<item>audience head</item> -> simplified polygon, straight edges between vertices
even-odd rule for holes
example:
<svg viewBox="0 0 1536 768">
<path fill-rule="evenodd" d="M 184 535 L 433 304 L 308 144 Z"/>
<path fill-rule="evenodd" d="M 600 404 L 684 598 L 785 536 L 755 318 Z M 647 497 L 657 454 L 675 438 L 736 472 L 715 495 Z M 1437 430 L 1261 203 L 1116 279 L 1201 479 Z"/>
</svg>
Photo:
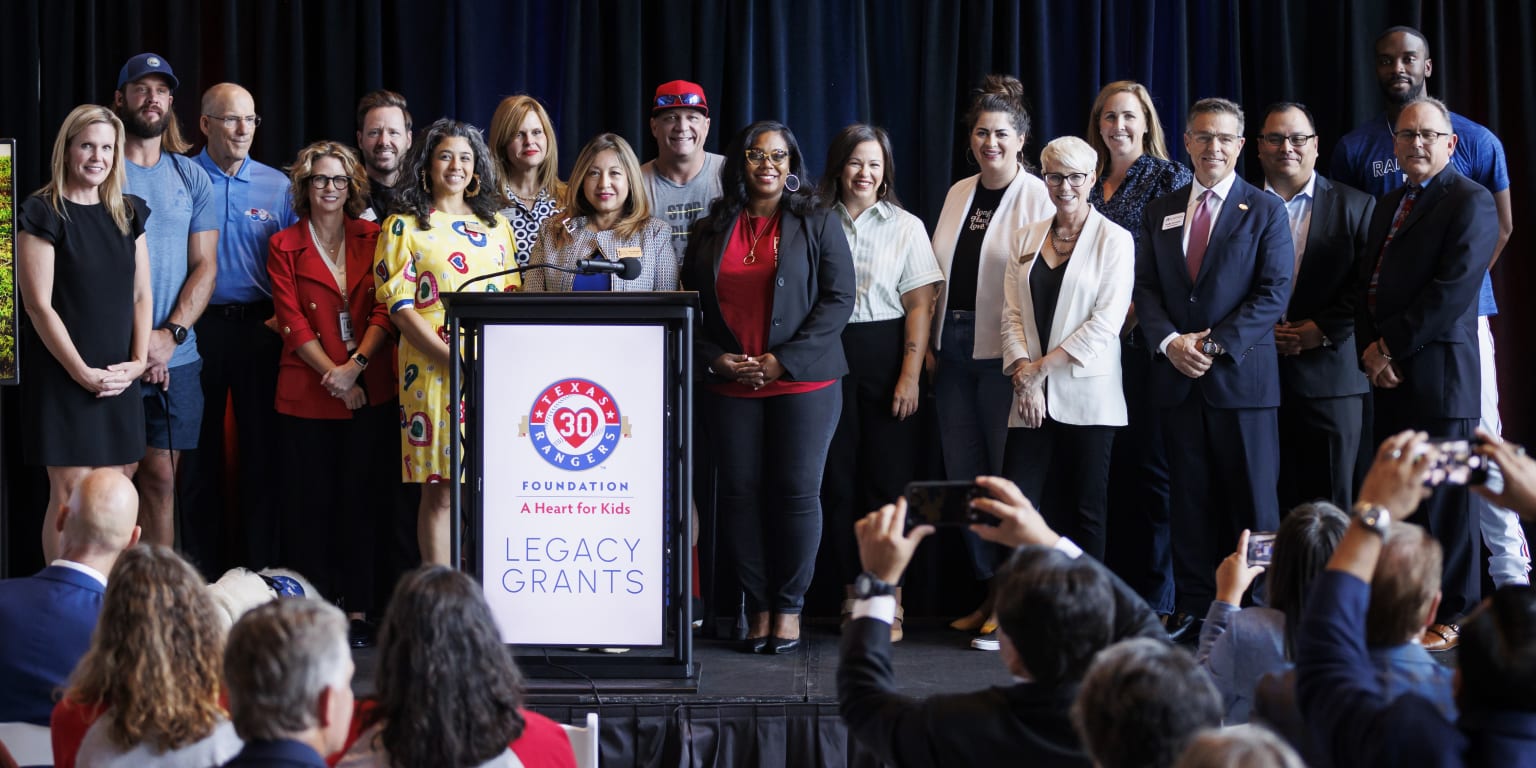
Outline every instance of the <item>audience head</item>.
<svg viewBox="0 0 1536 768">
<path fill-rule="evenodd" d="M 1453 132 L 1448 109 L 1442 101 L 1429 97 L 1423 97 L 1403 107 L 1396 121 L 1394 137 L 1394 151 L 1404 175 L 1414 184 L 1423 185 L 1449 165 L 1459 139 Z"/>
<path fill-rule="evenodd" d="M 416 217 L 419 228 L 430 228 L 429 213 L 439 199 L 461 199 L 486 226 L 496 226 L 496 215 L 500 205 L 499 183 L 492 157 L 480 131 L 472 125 L 447 118 L 441 118 L 429 126 L 412 146 L 407 156 L 404 172 L 408 178 L 400 183 L 399 213 Z"/>
<path fill-rule="evenodd" d="M 344 745 L 349 729 L 353 706 L 351 684 L 354 668 L 347 640 L 347 621 L 342 611 L 320 600 L 274 600 L 248 611 L 231 629 L 223 667 L 228 686 L 230 719 L 243 740 L 295 740 L 307 743 L 323 756 L 334 753 Z"/>
<path fill-rule="evenodd" d="M 60 127 L 53 146 L 50 181 L 40 190 L 60 215 L 64 215 L 62 199 L 70 188 L 94 188 L 119 229 L 125 233 L 130 231 L 131 210 L 122 197 L 127 175 L 122 162 L 125 130 L 121 120 L 109 109 L 96 105 L 81 105 L 71 110 Z"/>
<path fill-rule="evenodd" d="M 658 145 L 659 159 L 668 163 L 679 162 L 702 156 L 710 127 L 709 109 L 702 86 L 680 79 L 660 85 L 655 91 L 650 122 L 651 133 Z"/>
<path fill-rule="evenodd" d="M 138 512 L 138 494 L 131 480 L 116 468 L 98 468 L 87 474 L 76 486 L 58 518 L 61 552 L 63 559 L 88 565 L 104 573 L 109 572 L 122 552 L 138 543 L 141 530 L 136 523 Z"/>
<path fill-rule="evenodd" d="M 995 604 L 1004 659 L 1014 674 L 1041 684 L 1054 686 L 1080 680 L 1095 656 L 1112 641 L 1114 605 L 1112 584 L 1098 566 L 1072 558 L 1050 547 L 1028 546 L 1020 548 L 997 575 Z"/>
<path fill-rule="evenodd" d="M 852 124 L 841 130 L 834 138 L 829 146 L 823 177 L 818 188 L 818 195 L 822 203 L 829 206 L 841 201 L 846 205 L 857 202 L 866 208 L 881 200 L 901 208 L 901 204 L 895 193 L 895 177 L 892 146 L 887 132 L 879 127 L 866 124 Z"/>
<path fill-rule="evenodd" d="M 478 584 L 465 574 L 444 566 L 424 566 L 405 575 L 397 585 L 380 629 L 376 681 L 379 703 L 367 725 L 382 723 L 381 743 L 396 765 L 475 765 L 493 758 L 522 733 L 524 722 L 518 710 L 521 705 L 521 679 L 510 651 L 504 643 Z"/>
<path fill-rule="evenodd" d="M 1101 177 L 1110 166 L 1112 157 L 1128 156 L 1132 161 L 1144 153 L 1163 160 L 1170 160 L 1161 123 L 1149 92 L 1141 83 L 1129 80 L 1120 80 L 1104 85 L 1096 98 L 1092 109 L 1087 133 L 1088 139 L 1098 158 L 1097 172 Z"/>
<path fill-rule="evenodd" d="M 555 132 L 549 115 L 538 100 L 526 94 L 518 94 L 504 98 L 498 106 L 490 123 L 488 139 L 503 187 L 500 192 L 506 205 L 511 205 L 511 189 L 507 185 L 510 179 L 535 169 L 538 188 L 547 192 L 557 200 L 563 199 L 564 189 L 558 178 L 558 153 Z"/>
<path fill-rule="evenodd" d="M 211 87 L 204 93 L 201 105 L 200 127 L 207 140 L 206 148 L 211 159 L 220 166 L 239 165 L 248 157 L 254 135 L 261 121 L 256 111 L 253 97 L 248 90 L 234 83 L 221 83 Z"/>
<path fill-rule="evenodd" d="M 356 115 L 357 131 L 357 143 L 369 176 L 376 182 L 391 183 L 401 167 L 405 153 L 412 144 L 412 120 L 405 97 L 390 90 L 376 90 L 365 95 L 359 102 Z"/>
<path fill-rule="evenodd" d="M 1243 724 L 1231 727 L 1203 731 L 1194 738 L 1175 764 L 1175 768 L 1226 768 L 1231 765 L 1245 768 L 1306 768 L 1305 764 L 1293 748 L 1273 732 L 1261 726 L 1250 724 Z"/>
<path fill-rule="evenodd" d="M 294 211 L 299 217 L 309 217 L 320 211 L 333 212 L 340 209 L 347 217 L 356 218 L 367 208 L 370 189 L 368 177 L 354 150 L 339 143 L 331 141 L 319 141 L 301 149 L 294 163 L 289 169 L 291 204 Z"/>
<path fill-rule="evenodd" d="M 84 706 L 109 705 L 109 740 L 124 749 L 144 742 L 161 751 L 179 748 L 208 736 L 222 717 L 219 697 L 224 637 L 215 607 L 198 572 L 170 548 L 154 545 L 138 545 L 122 553 L 110 573 L 99 619 L 89 649 L 73 673 L 65 697 Z"/>
<path fill-rule="evenodd" d="M 1536 588 L 1529 586 L 1507 586 L 1498 590 L 1461 623 L 1461 642 L 1457 650 L 1459 671 L 1458 705 L 1463 715 L 1504 711 L 1536 713 Z"/>
<path fill-rule="evenodd" d="M 1287 658 L 1292 656 L 1294 629 L 1299 626 L 1304 607 L 1313 582 L 1322 572 L 1349 525 L 1349 516 L 1329 502 L 1318 501 L 1303 504 L 1291 510 L 1285 517 L 1276 533 L 1272 562 L 1268 569 L 1266 605 L 1286 615 L 1286 638 Z"/>
<path fill-rule="evenodd" d="M 819 202 L 810 184 L 800 185 L 807 178 L 800 146 L 791 130 L 779 121 L 765 120 L 751 123 L 735 136 L 727 149 L 721 172 L 722 196 L 712 204 L 709 217 L 699 224 L 700 229 L 710 233 L 725 230 L 734 225 L 737 214 L 753 200 L 777 199 L 781 208 L 786 207 L 797 215 L 808 215 Z"/>
<path fill-rule="evenodd" d="M 1245 142 L 1244 135 L 1244 113 L 1235 102 L 1221 98 L 1205 98 L 1195 102 L 1190 108 L 1184 138 L 1186 151 L 1189 155 L 1196 180 L 1206 187 L 1213 187 L 1232 173 Z"/>
<path fill-rule="evenodd" d="M 622 237 L 630 237 L 643 230 L 652 215 L 646 187 L 641 178 L 638 159 L 627 141 L 616 134 L 604 133 L 595 137 L 585 145 L 575 160 L 562 204 L 561 221 L 567 221 L 577 216 L 593 217 L 617 215 L 617 221 L 612 227 Z M 570 236 L 563 226 L 556 226 L 551 229 L 557 245 L 568 243 Z"/>
<path fill-rule="evenodd" d="M 1318 143 L 1312 114 L 1304 105 L 1296 102 L 1278 102 L 1266 108 L 1258 144 L 1258 157 L 1266 178 L 1273 186 L 1285 181 L 1299 189 L 1313 174 L 1318 156 Z"/>
<path fill-rule="evenodd" d="M 1426 80 L 1432 73 L 1432 62 L 1429 55 L 1429 43 L 1422 32 L 1410 26 L 1393 26 L 1382 32 L 1376 40 L 1374 48 L 1376 76 L 1384 97 L 1391 103 L 1399 106 L 1415 101 L 1424 96 Z"/>
<path fill-rule="evenodd" d="M 982 170 L 1010 170 L 1015 163 L 1028 169 L 1030 165 L 1024 153 L 1031 126 L 1030 116 L 1025 106 L 1023 85 L 1018 79 L 1009 75 L 991 74 L 984 79 L 982 85 L 975 91 L 964 121 L 969 137 L 970 152 Z"/>
<path fill-rule="evenodd" d="M 1219 727 L 1223 711 L 1221 699 L 1207 673 L 1197 666 L 1191 653 L 1157 640 L 1140 637 L 1114 644 L 1097 655 L 1089 669 L 1071 709 L 1072 723 L 1090 756 L 1099 768 L 1160 768 L 1172 765 L 1191 739 L 1199 730 Z"/>
<path fill-rule="evenodd" d="M 178 88 L 179 83 L 168 61 L 154 53 L 143 53 L 129 59 L 122 67 L 113 100 L 113 109 L 123 122 L 128 133 L 136 139 L 149 140 L 160 139 L 164 150 L 176 153 L 186 153 L 191 145 L 182 135 L 177 118 L 172 108 L 174 91 Z"/>
<path fill-rule="evenodd" d="M 1370 600 L 1366 618 L 1366 643 L 1374 648 L 1400 645 L 1418 638 L 1438 607 L 1442 572 L 1442 548 L 1438 541 L 1417 525 L 1399 522 L 1393 524 L 1384 542 L 1372 577 Z"/>
</svg>

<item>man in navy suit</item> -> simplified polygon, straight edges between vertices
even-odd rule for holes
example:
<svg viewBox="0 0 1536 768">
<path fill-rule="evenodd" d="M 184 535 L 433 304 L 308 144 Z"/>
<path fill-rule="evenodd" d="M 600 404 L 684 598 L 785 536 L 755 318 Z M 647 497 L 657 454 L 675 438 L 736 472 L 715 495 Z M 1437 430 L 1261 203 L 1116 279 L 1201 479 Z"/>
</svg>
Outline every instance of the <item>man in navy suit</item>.
<svg viewBox="0 0 1536 768">
<path fill-rule="evenodd" d="M 138 496 L 132 482 L 118 469 L 100 468 L 86 475 L 62 508 L 56 522 L 60 532 L 61 558 L 31 577 L 0 580 L 0 661 L 0 722 L 24 722 L 48 726 L 56 690 L 63 685 L 89 646 L 104 595 L 106 578 L 121 551 L 138 543 Z"/>
<path fill-rule="evenodd" d="M 1265 189 L 1283 200 L 1289 217 L 1295 260 L 1291 297 L 1284 321 L 1275 328 L 1281 376 L 1279 499 L 1282 510 L 1319 497 L 1347 509 L 1354 499 L 1354 473 L 1361 440 L 1364 398 L 1370 386 L 1359 369 L 1354 338 L 1355 278 L 1357 255 L 1363 251 L 1375 198 L 1348 186 L 1332 183 L 1314 171 L 1318 156 L 1318 139 L 1311 113 L 1300 103 L 1280 102 L 1267 108 L 1257 153 L 1265 178 Z"/>
<path fill-rule="evenodd" d="M 1492 194 L 1457 170 L 1450 160 L 1458 142 L 1446 107 L 1426 97 L 1403 108 L 1396 123 L 1395 152 L 1409 185 L 1381 197 L 1372 221 L 1369 242 L 1358 267 L 1357 329 L 1361 366 L 1373 386 L 1375 441 L 1405 429 L 1424 430 L 1433 437 L 1470 439 L 1481 415 L 1480 370 L 1477 319 L 1479 289 L 1499 239 L 1498 217 Z M 1478 603 L 1480 591 L 1473 511 L 1466 486 L 1440 486 L 1424 504 L 1424 524 L 1444 547 L 1443 599 L 1435 622 L 1426 635 L 1426 647 L 1433 651 L 1453 649 L 1457 642 L 1457 621 Z"/>
<path fill-rule="evenodd" d="M 1142 327 L 1156 347 L 1148 387 L 1152 402 L 1163 411 L 1170 468 L 1172 542 L 1177 613 L 1168 620 L 1169 633 L 1177 639 L 1191 635 L 1215 594 L 1214 571 L 1244 529 L 1271 531 L 1278 527 L 1277 485 L 1279 380 L 1274 331 L 1287 307 L 1294 260 L 1288 216 L 1281 200 L 1246 183 L 1232 172 L 1245 141 L 1243 111 L 1232 101 L 1207 97 L 1191 106 L 1184 139 L 1194 172 L 1194 182 L 1148 204 L 1137 249 L 1134 301 Z"/>
</svg>

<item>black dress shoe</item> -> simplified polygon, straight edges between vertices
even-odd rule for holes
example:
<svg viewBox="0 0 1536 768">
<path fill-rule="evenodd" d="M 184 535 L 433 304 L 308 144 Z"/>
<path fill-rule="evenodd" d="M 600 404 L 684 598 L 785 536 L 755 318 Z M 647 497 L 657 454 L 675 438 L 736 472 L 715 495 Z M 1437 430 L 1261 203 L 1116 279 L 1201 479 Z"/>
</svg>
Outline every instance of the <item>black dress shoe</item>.
<svg viewBox="0 0 1536 768">
<path fill-rule="evenodd" d="M 1191 642 L 1198 638 L 1201 622 L 1192 615 L 1181 611 L 1168 616 L 1165 626 L 1169 641 L 1174 643 Z"/>
<path fill-rule="evenodd" d="M 768 644 L 768 649 L 764 652 L 777 655 L 780 654 L 789 654 L 795 652 L 801 644 L 801 638 L 782 638 L 774 635 Z"/>
<path fill-rule="evenodd" d="M 349 621 L 348 634 L 349 645 L 353 648 L 367 648 L 374 645 L 375 635 L 375 625 L 365 619 L 356 618 Z"/>
<path fill-rule="evenodd" d="M 744 653 L 754 654 L 763 653 L 768 645 L 769 639 L 766 635 L 761 637 L 748 637 L 739 642 L 739 650 Z"/>
</svg>

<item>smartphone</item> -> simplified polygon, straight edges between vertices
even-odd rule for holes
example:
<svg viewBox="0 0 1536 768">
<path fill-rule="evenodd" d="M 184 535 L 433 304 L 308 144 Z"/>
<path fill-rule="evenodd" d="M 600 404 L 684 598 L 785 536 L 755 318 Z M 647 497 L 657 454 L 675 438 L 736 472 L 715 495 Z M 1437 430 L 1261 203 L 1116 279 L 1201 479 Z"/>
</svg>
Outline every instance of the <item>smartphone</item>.
<svg viewBox="0 0 1536 768">
<path fill-rule="evenodd" d="M 916 481 L 908 484 L 905 489 L 905 496 L 908 504 L 907 525 L 908 529 L 921 525 L 960 527 L 977 523 L 995 526 L 1001 522 L 996 516 L 970 508 L 971 499 L 990 497 L 986 491 L 972 482 L 964 481 Z"/>
<path fill-rule="evenodd" d="M 1495 465 L 1485 457 L 1475 452 L 1474 448 L 1481 441 L 1462 439 L 1439 439 L 1428 441 L 1414 451 L 1416 456 L 1427 452 L 1432 448 L 1436 452 L 1424 484 L 1433 487 L 1444 485 L 1455 486 L 1484 485 L 1496 492 L 1502 491 L 1502 476 Z"/>
<path fill-rule="evenodd" d="M 1273 550 L 1276 532 L 1250 532 L 1246 556 L 1249 565 L 1269 567 L 1273 560 Z"/>
</svg>

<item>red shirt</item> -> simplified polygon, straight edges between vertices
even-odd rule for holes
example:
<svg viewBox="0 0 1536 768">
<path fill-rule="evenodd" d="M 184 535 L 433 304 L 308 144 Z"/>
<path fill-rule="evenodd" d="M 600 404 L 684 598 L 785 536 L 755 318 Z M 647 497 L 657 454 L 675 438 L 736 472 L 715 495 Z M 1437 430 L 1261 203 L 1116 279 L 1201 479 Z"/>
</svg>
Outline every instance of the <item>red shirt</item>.
<svg viewBox="0 0 1536 768">
<path fill-rule="evenodd" d="M 508 745 L 526 768 L 576 768 L 574 753 L 569 740 L 561 726 L 550 719 L 533 711 L 520 708 L 519 712 L 524 719 L 525 725 L 523 733 Z M 362 734 L 362 724 L 366 719 L 367 714 L 377 706 L 377 701 L 372 699 L 357 699 L 347 739 L 341 749 L 326 758 L 328 764 L 334 766 L 353 745 Z"/>
<path fill-rule="evenodd" d="M 723 251 L 715 285 L 722 318 L 741 346 L 741 353 L 755 357 L 771 351 L 767 349 L 777 270 L 781 216 L 776 215 L 766 220 L 743 213 L 739 217 Z M 737 382 L 716 383 L 709 385 L 712 392 L 733 397 L 758 398 L 814 391 L 833 384 L 834 380 L 811 382 L 788 381 L 782 377 L 756 390 Z"/>
</svg>

